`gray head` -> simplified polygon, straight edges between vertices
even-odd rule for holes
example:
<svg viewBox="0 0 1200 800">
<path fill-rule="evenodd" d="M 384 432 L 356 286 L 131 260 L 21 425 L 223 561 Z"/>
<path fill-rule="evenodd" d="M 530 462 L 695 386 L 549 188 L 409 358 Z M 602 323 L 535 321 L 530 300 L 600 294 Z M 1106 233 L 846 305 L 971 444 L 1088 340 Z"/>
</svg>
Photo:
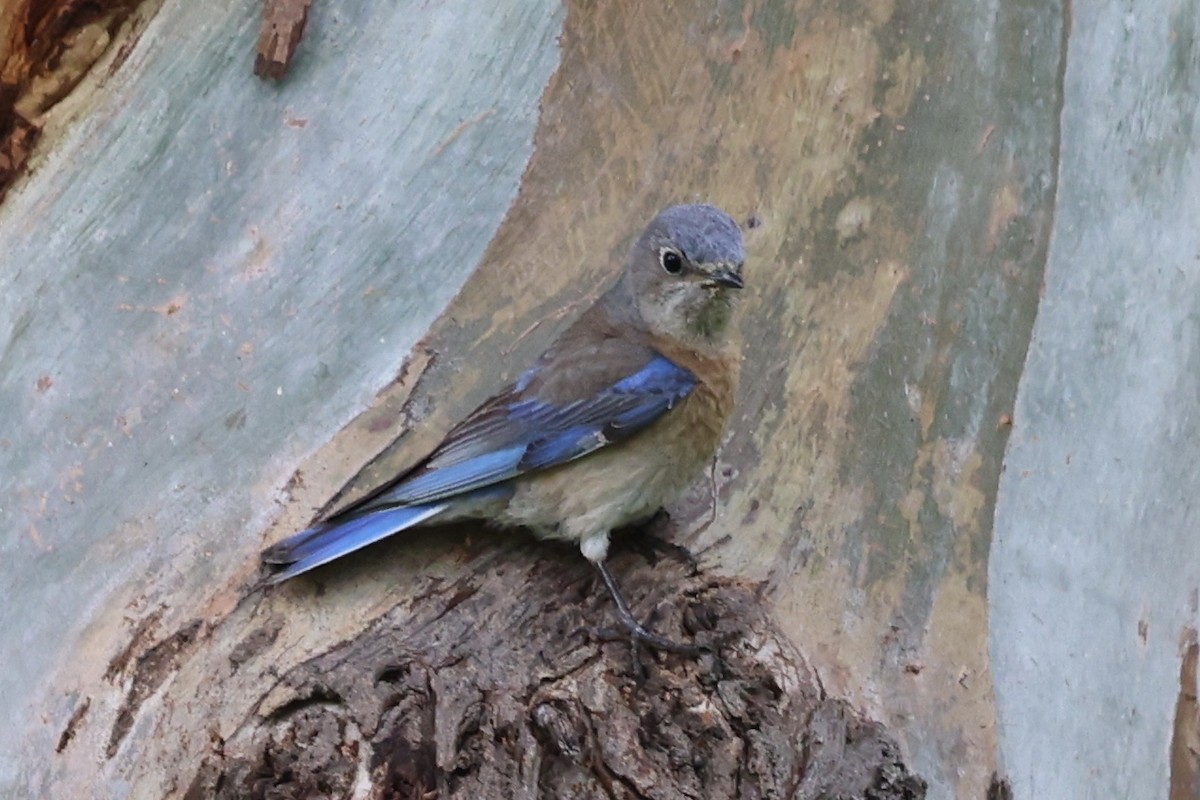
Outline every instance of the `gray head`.
<svg viewBox="0 0 1200 800">
<path fill-rule="evenodd" d="M 634 298 L 642 321 L 651 332 L 695 343 L 720 339 L 729 320 L 733 295 L 743 287 L 742 270 L 745 254 L 741 232 L 736 222 L 724 211 L 709 205 L 677 205 L 665 209 L 651 222 L 632 248 L 625 270 L 623 281 Z"/>
</svg>

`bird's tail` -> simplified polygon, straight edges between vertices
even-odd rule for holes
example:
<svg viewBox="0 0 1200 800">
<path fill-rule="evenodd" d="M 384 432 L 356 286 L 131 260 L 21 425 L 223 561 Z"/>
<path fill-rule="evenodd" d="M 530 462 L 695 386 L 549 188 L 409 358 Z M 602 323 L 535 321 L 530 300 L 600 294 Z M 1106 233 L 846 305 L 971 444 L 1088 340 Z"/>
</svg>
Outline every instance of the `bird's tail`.
<svg viewBox="0 0 1200 800">
<path fill-rule="evenodd" d="M 393 534 L 428 521 L 446 509 L 447 502 L 422 505 L 392 507 L 371 511 L 340 521 L 323 522 L 291 536 L 265 550 L 262 555 L 263 562 L 283 568 L 268 577 L 268 584 L 277 584 L 367 546 Z"/>
</svg>

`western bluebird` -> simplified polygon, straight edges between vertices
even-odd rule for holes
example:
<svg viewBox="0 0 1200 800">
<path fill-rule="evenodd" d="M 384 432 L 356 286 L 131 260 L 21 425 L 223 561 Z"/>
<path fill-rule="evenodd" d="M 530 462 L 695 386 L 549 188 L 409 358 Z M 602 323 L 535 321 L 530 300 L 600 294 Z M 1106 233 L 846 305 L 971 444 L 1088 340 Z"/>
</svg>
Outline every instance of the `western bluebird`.
<svg viewBox="0 0 1200 800">
<path fill-rule="evenodd" d="M 532 530 L 539 537 L 577 541 L 584 556 L 598 569 L 632 637 L 663 649 L 692 651 L 645 629 L 633 616 L 605 562 L 612 530 L 649 517 L 688 486 L 714 454 L 733 406 L 740 357 L 727 346 L 734 291 L 743 287 L 744 246 L 738 224 L 726 213 L 710 205 L 677 205 L 660 212 L 633 245 L 621 278 L 512 384 L 487 401 L 454 428 L 430 456 L 365 499 L 264 551 L 263 561 L 277 567 L 269 582 L 281 582 L 413 526 L 471 519 Z"/>
</svg>

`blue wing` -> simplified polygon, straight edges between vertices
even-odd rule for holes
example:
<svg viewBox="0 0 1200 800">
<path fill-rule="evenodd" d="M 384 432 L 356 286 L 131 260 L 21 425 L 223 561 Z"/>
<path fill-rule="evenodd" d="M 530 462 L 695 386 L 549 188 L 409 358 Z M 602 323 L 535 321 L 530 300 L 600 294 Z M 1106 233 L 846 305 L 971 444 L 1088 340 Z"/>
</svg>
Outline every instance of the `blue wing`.
<svg viewBox="0 0 1200 800">
<path fill-rule="evenodd" d="M 264 553 L 263 561 L 287 567 L 270 578 L 275 584 L 405 529 L 504 494 L 506 482 L 522 474 L 571 462 L 607 445 L 627 439 L 657 420 L 690 394 L 698 380 L 693 374 L 660 355 L 651 353 L 639 369 L 581 397 L 555 402 L 537 396 L 538 366 L 528 372 L 506 392 L 487 402 L 457 427 L 424 463 L 400 479 L 332 518 L 275 544 Z"/>
<path fill-rule="evenodd" d="M 549 468 L 580 458 L 601 447 L 626 439 L 655 421 L 690 393 L 698 380 L 693 374 L 660 355 L 654 355 L 644 366 L 587 397 L 564 403 L 553 403 L 515 391 L 490 401 L 455 429 L 423 465 L 394 486 L 371 499 L 373 504 L 408 505 L 436 502 L 516 477 L 527 472 Z"/>
</svg>

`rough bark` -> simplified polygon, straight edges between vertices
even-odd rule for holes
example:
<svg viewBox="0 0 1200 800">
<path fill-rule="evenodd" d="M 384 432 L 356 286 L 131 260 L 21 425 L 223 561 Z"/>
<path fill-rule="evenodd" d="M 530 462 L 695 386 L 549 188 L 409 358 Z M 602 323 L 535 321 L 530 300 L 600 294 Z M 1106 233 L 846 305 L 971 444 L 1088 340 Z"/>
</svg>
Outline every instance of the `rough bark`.
<svg viewBox="0 0 1200 800">
<path fill-rule="evenodd" d="M 606 612 L 588 586 L 587 574 L 568 553 L 562 559 L 542 557 L 521 594 L 513 595 L 501 579 L 468 576 L 424 594 L 417 619 L 398 608 L 375 621 L 360 635 L 273 677 L 241 726 L 214 746 L 189 782 L 184 797 L 253 798 L 359 797 L 532 798 L 824 797 L 923 798 L 924 784 L 906 770 L 890 735 L 840 700 L 826 696 L 793 648 L 763 619 L 761 599 L 742 586 L 687 576 L 662 564 L 652 577 L 673 587 L 656 624 L 713 649 L 703 657 L 635 655 L 627 641 L 600 644 L 587 634 L 590 624 Z M 260 670 L 278 630 L 269 624 L 238 646 L 236 669 Z M 644 575 L 633 587 L 638 593 L 660 594 Z"/>
</svg>

